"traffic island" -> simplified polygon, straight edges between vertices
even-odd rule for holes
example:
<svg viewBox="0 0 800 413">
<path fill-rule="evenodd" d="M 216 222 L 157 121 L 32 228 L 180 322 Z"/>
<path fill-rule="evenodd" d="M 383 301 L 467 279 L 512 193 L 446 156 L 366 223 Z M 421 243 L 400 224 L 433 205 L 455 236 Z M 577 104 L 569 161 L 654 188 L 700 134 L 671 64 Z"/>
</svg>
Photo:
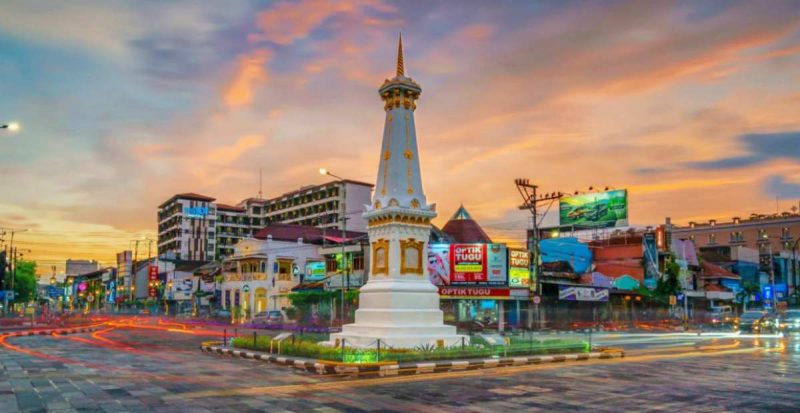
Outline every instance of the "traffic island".
<svg viewBox="0 0 800 413">
<path fill-rule="evenodd" d="M 91 326 L 93 327 L 69 328 L 45 329 L 39 330 L 19 331 L 0 333 L 0 337 L 17 337 L 41 335 L 61 335 L 76 334 L 96 331 L 97 327 Z"/>
<path fill-rule="evenodd" d="M 567 354 L 502 357 L 478 359 L 401 362 L 392 361 L 368 363 L 351 363 L 312 359 L 300 357 L 278 355 L 251 350 L 242 350 L 224 346 L 220 343 L 203 343 L 200 348 L 205 352 L 244 358 L 280 365 L 322 375 L 339 375 L 352 376 L 367 375 L 390 376 L 422 374 L 516 366 L 577 361 L 583 361 L 593 359 L 608 359 L 624 357 L 624 351 L 620 349 L 601 349 L 591 352 Z"/>
</svg>

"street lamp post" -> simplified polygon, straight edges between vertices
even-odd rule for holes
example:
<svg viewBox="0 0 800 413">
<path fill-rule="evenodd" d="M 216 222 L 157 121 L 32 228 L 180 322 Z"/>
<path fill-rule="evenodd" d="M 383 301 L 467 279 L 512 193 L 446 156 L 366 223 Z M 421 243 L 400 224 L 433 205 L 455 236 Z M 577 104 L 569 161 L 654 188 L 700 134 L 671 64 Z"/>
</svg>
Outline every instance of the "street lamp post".
<svg viewBox="0 0 800 413">
<path fill-rule="evenodd" d="M 342 230 L 342 278 L 342 282 L 346 276 L 346 288 L 349 292 L 350 281 L 349 283 L 349 272 L 347 266 L 345 238 L 346 240 L 346 224 L 347 220 L 346 211 L 346 184 L 345 179 L 332 173 L 323 167 L 318 170 L 321 175 L 325 175 L 333 177 L 340 181 L 342 188 L 341 214 Z M 345 286 L 343 281 L 341 288 L 342 293 L 341 296 L 341 324 L 343 327 L 345 315 Z"/>
<path fill-rule="evenodd" d="M 12 132 L 20 131 L 20 127 L 19 123 L 15 122 L 8 122 L 10 123 L 0 125 L 0 129 L 6 129 Z"/>
</svg>

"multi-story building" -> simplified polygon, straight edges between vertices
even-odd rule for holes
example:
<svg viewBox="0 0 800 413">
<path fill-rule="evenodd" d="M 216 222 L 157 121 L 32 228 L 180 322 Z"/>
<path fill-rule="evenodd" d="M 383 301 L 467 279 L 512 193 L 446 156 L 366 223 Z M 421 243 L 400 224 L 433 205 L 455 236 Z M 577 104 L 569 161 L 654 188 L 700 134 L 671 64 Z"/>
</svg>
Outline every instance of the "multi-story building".
<svg viewBox="0 0 800 413">
<path fill-rule="evenodd" d="M 215 198 L 193 193 L 176 194 L 159 206 L 158 215 L 158 255 L 170 258 L 188 260 L 214 260 L 216 253 L 216 227 L 217 209 L 214 203 Z"/>
<path fill-rule="evenodd" d="M 159 225 L 158 251 L 160 256 L 185 260 L 213 260 L 233 255 L 233 245 L 242 239 L 251 238 L 262 228 L 270 224 L 285 223 L 318 227 L 330 232 L 331 236 L 342 229 L 342 216 L 346 216 L 346 229 L 350 231 L 366 232 L 366 222 L 361 216 L 364 206 L 371 203 L 372 184 L 346 180 L 305 187 L 270 199 L 248 198 L 234 206 L 215 202 L 215 198 L 193 193 L 177 194 L 159 206 L 158 219 Z"/>
<path fill-rule="evenodd" d="M 674 226 L 666 219 L 673 238 L 692 240 L 698 248 L 725 246 L 742 246 L 758 250 L 760 254 L 768 254 L 771 248 L 774 254 L 783 251 L 791 251 L 795 242 L 800 236 L 800 214 L 786 212 L 782 214 L 766 215 L 753 214 L 748 218 L 733 217 L 730 221 L 722 222 L 712 219 L 704 223 L 690 222 L 685 226 Z"/>
</svg>

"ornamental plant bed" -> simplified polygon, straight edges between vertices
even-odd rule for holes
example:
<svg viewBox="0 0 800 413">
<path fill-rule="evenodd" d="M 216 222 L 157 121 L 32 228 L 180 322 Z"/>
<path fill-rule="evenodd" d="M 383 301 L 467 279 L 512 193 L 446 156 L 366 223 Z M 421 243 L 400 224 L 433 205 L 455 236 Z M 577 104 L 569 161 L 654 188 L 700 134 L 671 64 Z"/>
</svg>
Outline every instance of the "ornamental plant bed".
<svg viewBox="0 0 800 413">
<path fill-rule="evenodd" d="M 234 348 L 254 350 L 284 356 L 294 356 L 332 362 L 362 364 L 372 364 L 386 362 L 414 362 L 465 359 L 477 359 L 501 357 L 587 353 L 591 350 L 589 343 L 579 339 L 537 339 L 533 337 L 510 339 L 506 345 L 491 345 L 480 337 L 472 337 L 470 345 L 446 347 L 422 346 L 412 349 L 397 349 L 376 345 L 370 348 L 334 347 L 320 345 L 317 340 L 312 341 L 306 338 L 287 339 L 282 342 L 279 351 L 277 342 L 272 342 L 272 337 L 239 337 L 233 339 L 231 344 Z"/>
</svg>

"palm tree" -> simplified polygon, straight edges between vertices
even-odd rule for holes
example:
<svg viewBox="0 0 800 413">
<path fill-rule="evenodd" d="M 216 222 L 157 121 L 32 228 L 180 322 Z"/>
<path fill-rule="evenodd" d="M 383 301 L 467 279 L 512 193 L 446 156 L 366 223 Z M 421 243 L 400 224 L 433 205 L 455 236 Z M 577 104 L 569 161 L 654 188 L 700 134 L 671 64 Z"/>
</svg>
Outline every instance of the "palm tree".
<svg viewBox="0 0 800 413">
<path fill-rule="evenodd" d="M 755 284 L 751 282 L 745 282 L 740 290 L 736 293 L 736 302 L 742 305 L 742 312 L 747 311 L 747 304 L 749 301 L 751 296 L 759 292 L 759 287 Z"/>
</svg>

